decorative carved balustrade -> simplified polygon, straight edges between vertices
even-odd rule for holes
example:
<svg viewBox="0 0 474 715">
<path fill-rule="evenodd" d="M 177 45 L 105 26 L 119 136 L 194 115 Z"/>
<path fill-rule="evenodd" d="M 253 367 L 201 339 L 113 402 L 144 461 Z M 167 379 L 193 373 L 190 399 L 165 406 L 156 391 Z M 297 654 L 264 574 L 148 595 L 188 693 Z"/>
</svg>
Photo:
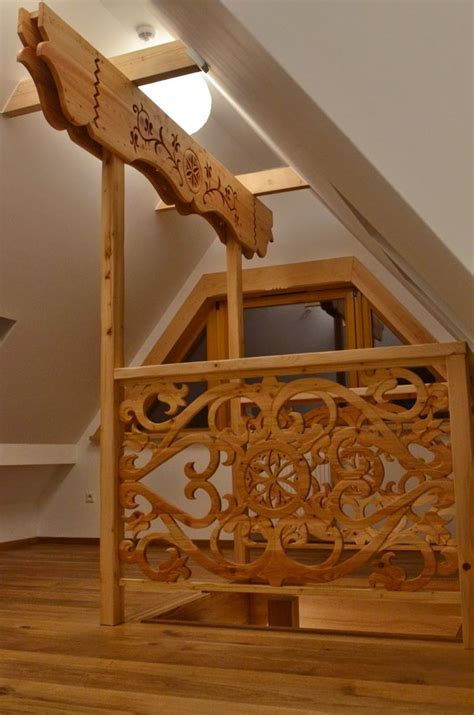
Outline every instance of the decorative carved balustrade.
<svg viewBox="0 0 474 715">
<path fill-rule="evenodd" d="M 120 462 L 120 502 L 124 512 L 125 533 L 120 548 L 121 561 L 137 565 L 150 580 L 165 582 L 188 581 L 206 572 L 231 582 L 281 585 L 310 585 L 326 583 L 354 573 L 363 574 L 369 586 L 414 592 L 437 578 L 455 575 L 459 564 L 454 523 L 454 493 L 448 383 L 426 384 L 415 371 L 417 366 L 443 368 L 442 347 L 436 345 L 249 359 L 117 370 L 124 392 L 119 415 L 124 427 L 123 453 Z M 352 389 L 335 381 L 337 372 L 363 368 L 365 387 Z M 238 425 L 228 423 L 226 406 L 239 400 L 242 408 Z M 227 546 L 233 537 L 243 542 L 245 558 L 238 561 Z M 188 401 L 188 384 L 206 380 L 207 386 L 197 398 Z M 207 415 L 207 430 L 189 428 L 197 414 Z M 176 468 L 174 457 L 189 454 L 189 459 Z M 179 488 L 184 492 L 180 501 L 167 496 Z M 158 403 L 163 409 L 160 421 L 152 421 Z M 166 557 L 155 561 L 157 545 Z M 402 556 L 408 552 L 411 556 L 408 569 Z M 198 499 L 200 512 L 190 507 Z M 334 373 L 334 380 L 318 374 Z M 203 545 L 202 534 L 210 541 Z"/>
</svg>

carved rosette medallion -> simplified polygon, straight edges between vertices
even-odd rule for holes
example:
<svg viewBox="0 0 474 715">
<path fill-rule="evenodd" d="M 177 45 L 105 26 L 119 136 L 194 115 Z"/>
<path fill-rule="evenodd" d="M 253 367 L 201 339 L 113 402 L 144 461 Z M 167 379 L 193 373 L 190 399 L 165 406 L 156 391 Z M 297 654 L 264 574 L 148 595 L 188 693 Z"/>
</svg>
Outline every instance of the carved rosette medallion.
<svg viewBox="0 0 474 715">
<path fill-rule="evenodd" d="M 195 152 L 190 149 L 187 149 L 184 154 L 184 170 L 186 182 L 193 193 L 198 193 L 202 180 L 202 171 L 200 162 Z"/>
<path fill-rule="evenodd" d="M 239 470 L 239 486 L 240 496 L 254 512 L 262 516 L 273 517 L 280 517 L 294 512 L 304 501 L 308 495 L 311 483 L 311 475 L 306 460 L 298 454 L 297 450 L 283 443 L 270 441 L 263 444 L 258 444 L 248 450 L 245 460 L 241 462 Z"/>
</svg>

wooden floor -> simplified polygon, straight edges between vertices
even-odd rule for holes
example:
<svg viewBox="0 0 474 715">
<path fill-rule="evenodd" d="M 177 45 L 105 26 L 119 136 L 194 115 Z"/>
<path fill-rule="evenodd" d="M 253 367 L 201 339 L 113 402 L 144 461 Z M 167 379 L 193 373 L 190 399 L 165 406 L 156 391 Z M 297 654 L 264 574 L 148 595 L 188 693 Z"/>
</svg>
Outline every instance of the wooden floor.
<svg viewBox="0 0 474 715">
<path fill-rule="evenodd" d="M 269 632 L 163 624 L 144 624 L 137 620 L 114 628 L 98 627 L 98 548 L 90 545 L 39 544 L 0 551 L 0 713 L 131 713 L 197 715 L 204 713 L 231 715 L 283 715 L 307 713 L 377 714 L 424 713 L 429 714 L 474 713 L 474 652 L 466 652 L 459 643 L 322 635 L 303 633 Z M 167 596 L 132 593 L 129 611 L 148 612 Z"/>
</svg>

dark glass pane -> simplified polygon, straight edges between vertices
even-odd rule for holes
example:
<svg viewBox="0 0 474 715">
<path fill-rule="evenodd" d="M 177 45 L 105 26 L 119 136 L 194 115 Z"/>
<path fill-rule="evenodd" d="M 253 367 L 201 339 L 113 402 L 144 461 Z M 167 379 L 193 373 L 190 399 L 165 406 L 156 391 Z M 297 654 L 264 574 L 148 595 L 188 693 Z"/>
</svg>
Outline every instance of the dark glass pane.
<svg viewBox="0 0 474 715">
<path fill-rule="evenodd" d="M 341 299 L 321 302 L 301 303 L 244 308 L 245 357 L 296 353 L 315 352 L 344 349 L 346 338 L 345 313 L 345 301 Z"/>
<path fill-rule="evenodd" d="M 244 308 L 244 336 L 246 357 L 341 350 L 346 348 L 345 300 L 341 298 L 324 301 Z M 315 409 L 316 402 L 310 399 L 306 401 L 292 401 L 291 409 L 302 414 L 308 413 Z M 319 373 L 312 375 L 304 375 L 305 378 L 315 377 L 329 379 L 346 385 L 345 373 Z M 244 413 L 249 416 L 256 416 L 259 411 L 257 407 L 249 405 L 244 408 Z M 294 375 L 277 376 L 280 382 L 290 382 L 302 376 Z M 246 383 L 259 383 L 262 378 L 247 378 Z"/>
<path fill-rule="evenodd" d="M 244 308 L 244 336 L 246 357 L 329 351 L 344 349 L 346 345 L 345 302 L 343 298 L 317 302 Z M 320 373 L 318 377 L 324 377 L 344 383 L 344 375 L 332 373 Z M 293 376 L 281 376 L 281 381 L 293 380 Z"/>
</svg>

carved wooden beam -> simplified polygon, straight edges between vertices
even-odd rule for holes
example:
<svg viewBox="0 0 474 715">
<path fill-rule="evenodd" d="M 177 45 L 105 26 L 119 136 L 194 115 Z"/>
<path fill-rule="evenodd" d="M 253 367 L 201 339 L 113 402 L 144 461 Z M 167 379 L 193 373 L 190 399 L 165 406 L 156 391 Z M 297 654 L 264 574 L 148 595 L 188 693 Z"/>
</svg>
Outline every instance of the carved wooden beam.
<svg viewBox="0 0 474 715">
<path fill-rule="evenodd" d="M 181 214 L 197 213 L 212 224 L 223 243 L 232 238 L 239 243 L 245 256 L 264 255 L 271 240 L 272 213 L 225 168 L 188 135 L 148 98 L 107 59 L 71 28 L 44 3 L 40 3 L 38 14 L 20 10 L 19 21 L 19 35 L 24 47 L 17 59 L 26 66 L 36 86 L 43 112 L 48 122 L 57 130 L 66 130 L 73 141 L 101 159 L 103 147 L 140 171 L 151 181 L 165 203 L 174 203 Z"/>
<path fill-rule="evenodd" d="M 272 169 L 249 173 L 235 176 L 254 196 L 261 196 L 282 193 L 309 188 L 309 184 L 303 179 L 299 175 L 295 170 L 290 167 L 281 167 Z M 162 201 L 156 207 L 156 211 L 167 211 L 175 208 L 175 206 L 167 204 Z"/>
<path fill-rule="evenodd" d="M 164 44 L 142 49 L 110 58 L 110 62 L 115 66 L 131 81 L 138 86 L 145 84 L 198 72 L 201 70 L 187 54 L 187 47 L 181 41 L 177 40 Z M 41 107 L 35 83 L 30 78 L 20 81 L 7 101 L 2 111 L 4 117 L 11 118 L 40 111 Z M 25 24 L 20 21 L 19 32 L 23 31 L 20 25 Z"/>
</svg>

